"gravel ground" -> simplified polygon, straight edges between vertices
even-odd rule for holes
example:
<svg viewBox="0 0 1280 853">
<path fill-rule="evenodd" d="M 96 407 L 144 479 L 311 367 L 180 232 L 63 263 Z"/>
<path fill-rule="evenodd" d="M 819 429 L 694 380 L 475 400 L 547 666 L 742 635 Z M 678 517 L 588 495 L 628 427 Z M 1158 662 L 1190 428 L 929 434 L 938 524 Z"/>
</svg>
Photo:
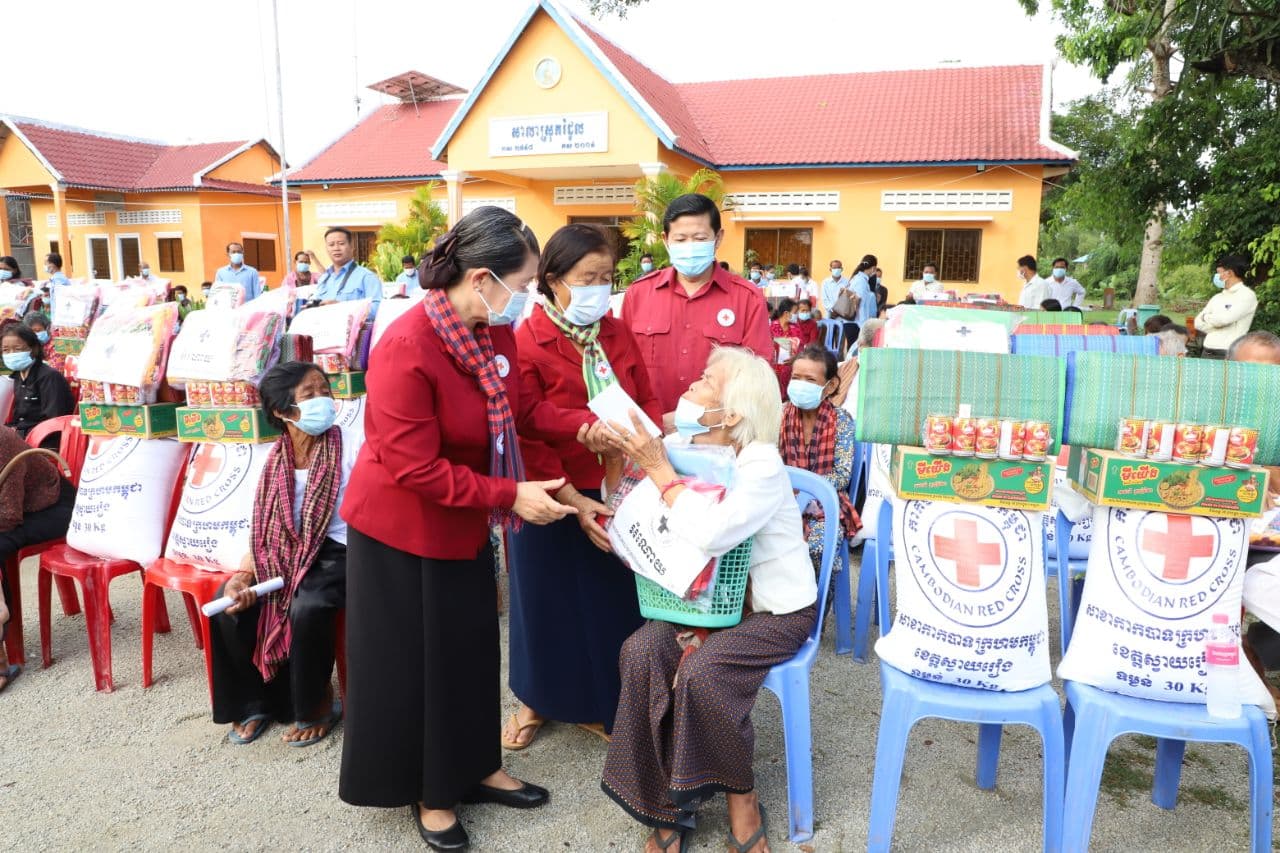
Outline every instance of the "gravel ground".
<svg viewBox="0 0 1280 853">
<path fill-rule="evenodd" d="M 354 850 L 423 849 L 405 810 L 357 809 L 336 798 L 342 729 L 317 747 L 299 750 L 282 745 L 275 729 L 249 748 L 231 746 L 209 717 L 203 666 L 176 595 L 168 594 L 174 632 L 156 638 L 156 685 L 141 689 L 139 584 L 135 578 L 121 578 L 112 586 L 115 693 L 94 693 L 83 618 L 54 616 L 54 666 L 40 670 L 34 562 L 24 566 L 28 670 L 0 699 L 0 812 L 0 849 L 219 850 Z M 996 791 L 980 791 L 974 783 L 976 727 L 926 719 L 912 731 L 898 809 L 894 849 L 941 851 L 1038 850 L 1041 837 L 1041 766 L 1039 737 L 1026 727 L 1006 730 Z M 1129 737 L 1118 741 L 1093 827 L 1094 850 L 1234 850 L 1248 847 L 1246 758 L 1232 746 L 1204 745 L 1189 748 L 1178 809 L 1168 813 L 1152 805 L 1141 775 L 1150 775 L 1150 745 Z M 476 805 L 461 812 L 476 851 L 641 850 L 645 833 L 598 790 L 605 744 L 572 726 L 549 724 L 529 751 L 509 755 L 507 769 L 553 790 L 550 805 L 528 813 Z M 816 837 L 800 850 L 837 851 L 864 850 L 881 699 L 876 664 L 861 665 L 833 654 L 830 629 L 812 678 L 816 819 Z M 777 852 L 798 849 L 786 840 L 785 760 L 777 701 L 764 691 L 755 710 L 757 788 L 772 817 L 769 840 Z M 725 850 L 723 799 L 707 804 L 692 850 Z"/>
</svg>

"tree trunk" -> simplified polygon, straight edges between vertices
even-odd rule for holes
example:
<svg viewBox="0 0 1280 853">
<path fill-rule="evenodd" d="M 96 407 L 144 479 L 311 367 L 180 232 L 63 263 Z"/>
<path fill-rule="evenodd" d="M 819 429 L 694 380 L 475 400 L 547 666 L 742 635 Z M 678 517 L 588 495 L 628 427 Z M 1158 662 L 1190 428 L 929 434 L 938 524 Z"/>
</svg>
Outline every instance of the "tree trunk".
<svg viewBox="0 0 1280 853">
<path fill-rule="evenodd" d="M 1163 250 L 1164 210 L 1162 205 L 1153 210 L 1145 231 L 1138 277 L 1133 300 L 1137 305 L 1150 304 L 1158 304 L 1158 278 Z"/>
</svg>

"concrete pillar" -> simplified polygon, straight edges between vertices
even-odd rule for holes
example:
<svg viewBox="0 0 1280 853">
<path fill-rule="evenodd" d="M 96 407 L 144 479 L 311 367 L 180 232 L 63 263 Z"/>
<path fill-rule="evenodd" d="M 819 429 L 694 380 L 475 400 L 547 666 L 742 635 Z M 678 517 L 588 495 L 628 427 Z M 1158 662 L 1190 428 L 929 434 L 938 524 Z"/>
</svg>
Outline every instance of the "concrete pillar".
<svg viewBox="0 0 1280 853">
<path fill-rule="evenodd" d="M 70 277 L 74 277 L 76 267 L 70 242 L 70 235 L 67 221 L 66 200 L 66 188 L 60 184 L 51 184 L 50 188 L 53 196 L 59 251 L 63 258 L 64 266 L 63 272 Z M 37 251 L 37 264 L 43 260 L 41 251 Z M 48 250 L 46 245 L 43 252 Z"/>
<path fill-rule="evenodd" d="M 448 222 L 451 229 L 462 216 L 462 189 L 463 183 L 468 176 L 466 172 L 450 170 L 440 172 L 446 184 Z"/>
</svg>

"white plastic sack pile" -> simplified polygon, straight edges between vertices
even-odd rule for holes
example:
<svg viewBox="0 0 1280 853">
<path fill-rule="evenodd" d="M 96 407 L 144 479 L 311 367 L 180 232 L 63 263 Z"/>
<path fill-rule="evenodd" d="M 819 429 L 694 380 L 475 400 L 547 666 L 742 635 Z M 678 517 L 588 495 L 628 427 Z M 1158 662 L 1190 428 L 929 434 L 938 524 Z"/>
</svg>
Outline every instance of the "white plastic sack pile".
<svg viewBox="0 0 1280 853">
<path fill-rule="evenodd" d="M 207 443 L 198 445 L 189 465 L 179 508 L 165 551 L 165 556 L 172 560 L 214 570 L 237 571 L 250 545 L 254 498 L 263 467 L 274 442 L 258 444 L 225 444 Z"/>
<path fill-rule="evenodd" d="M 1204 647 L 1215 613 L 1225 613 L 1238 636 L 1246 551 L 1247 520 L 1211 518 L 1099 507 L 1094 512 L 1094 537 L 1083 594 L 1068 651 L 1058 669 L 1059 676 L 1114 692 L 1155 700 L 1205 703 Z M 1272 716 L 1276 712 L 1269 695 L 1241 653 L 1240 658 L 1240 702 L 1260 706 Z"/>
<path fill-rule="evenodd" d="M 74 549 L 102 558 L 131 560 L 145 566 L 159 557 L 164 542 L 165 526 L 180 467 L 188 452 L 187 446 L 170 439 L 145 440 L 127 436 L 111 438 L 95 437 L 90 440 L 66 540 Z"/>
<path fill-rule="evenodd" d="M 961 505 L 934 501 L 902 500 L 893 502 L 897 614 L 891 630 L 877 641 L 875 651 L 882 661 L 908 674 L 931 681 L 997 691 L 1021 691 L 1049 683 L 1051 676 L 1040 514 L 1003 508 Z"/>
</svg>

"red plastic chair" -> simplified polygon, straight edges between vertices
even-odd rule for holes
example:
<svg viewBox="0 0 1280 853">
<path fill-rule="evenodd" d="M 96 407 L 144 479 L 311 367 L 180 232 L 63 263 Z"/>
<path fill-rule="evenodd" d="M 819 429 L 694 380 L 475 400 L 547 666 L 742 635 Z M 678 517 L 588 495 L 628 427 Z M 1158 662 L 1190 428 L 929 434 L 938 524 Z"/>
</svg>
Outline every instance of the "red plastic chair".
<svg viewBox="0 0 1280 853">
<path fill-rule="evenodd" d="M 143 688 L 149 688 L 153 683 L 153 636 L 163 626 L 157 623 L 158 615 L 164 613 L 164 588 L 181 593 L 195 637 L 195 647 L 204 651 L 207 682 L 212 700 L 212 664 L 209 650 L 210 620 L 198 609 L 217 597 L 217 591 L 233 574 L 226 572 L 204 570 L 191 565 L 161 558 L 147 568 L 144 574 L 142 625 L 142 658 Z"/>
<path fill-rule="evenodd" d="M 117 577 L 135 572 L 145 581 L 144 567 L 131 560 L 98 558 L 63 544 L 54 547 L 41 555 L 38 579 L 42 661 L 45 668 L 52 664 L 50 617 L 51 582 L 54 576 L 72 578 L 79 580 L 84 592 L 84 606 L 90 651 L 97 690 L 107 692 L 114 690 L 111 653 L 109 583 Z M 185 476 L 185 464 L 179 471 L 174 486 L 162 541 L 166 540 L 178 508 Z M 160 632 L 167 633 L 170 629 L 167 610 L 161 597 L 154 619 Z"/>
<path fill-rule="evenodd" d="M 20 575 L 20 566 L 23 561 L 63 543 L 63 538 L 23 547 L 4 564 L 3 569 L 7 575 L 12 599 L 8 602 L 13 629 L 8 632 L 5 642 L 8 658 L 14 664 L 25 665 L 25 648 L 22 625 L 22 605 Z M 60 433 L 59 453 L 69 465 L 73 485 L 78 485 L 89 439 L 80 431 L 78 418 L 69 415 L 43 421 L 28 432 L 27 441 L 31 447 L 38 447 L 51 434 Z M 64 614 L 70 616 L 80 613 L 80 606 L 73 581 L 68 578 L 58 578 L 58 588 Z"/>
</svg>

